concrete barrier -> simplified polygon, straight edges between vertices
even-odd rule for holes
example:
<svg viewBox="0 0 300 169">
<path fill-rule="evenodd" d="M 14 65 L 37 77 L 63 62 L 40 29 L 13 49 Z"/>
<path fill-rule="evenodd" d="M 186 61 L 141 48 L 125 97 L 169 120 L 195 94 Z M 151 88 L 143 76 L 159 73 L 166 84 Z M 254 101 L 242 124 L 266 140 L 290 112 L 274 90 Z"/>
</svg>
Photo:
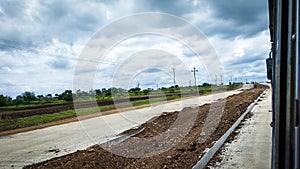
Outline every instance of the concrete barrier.
<svg viewBox="0 0 300 169">
<path fill-rule="evenodd" d="M 145 128 L 142 128 L 142 129 L 138 131 L 128 135 L 122 135 L 116 138 L 109 141 L 105 142 L 99 145 L 104 146 L 110 146 L 115 145 L 121 143 L 130 138 L 142 132 Z"/>
</svg>

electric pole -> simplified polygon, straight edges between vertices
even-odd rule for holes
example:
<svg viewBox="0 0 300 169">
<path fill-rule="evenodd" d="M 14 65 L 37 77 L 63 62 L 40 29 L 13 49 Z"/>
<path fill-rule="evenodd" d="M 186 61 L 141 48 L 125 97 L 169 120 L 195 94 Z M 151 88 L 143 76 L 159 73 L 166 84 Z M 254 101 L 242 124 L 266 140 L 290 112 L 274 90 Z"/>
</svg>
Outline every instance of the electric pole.
<svg viewBox="0 0 300 169">
<path fill-rule="evenodd" d="M 139 87 L 140 85 L 139 80 L 137 86 L 137 87 L 139 98 L 140 96 L 140 91 L 141 91 Z"/>
<path fill-rule="evenodd" d="M 223 80 L 222 82 L 223 78 L 223 75 L 222 74 L 220 75 L 221 81 L 221 86 L 223 86 Z"/>
<path fill-rule="evenodd" d="M 217 74 L 214 76 L 216 77 L 215 81 L 215 85 L 218 86 L 217 81 Z"/>
<path fill-rule="evenodd" d="M 174 67 L 172 68 L 173 72 L 173 76 L 174 88 L 176 84 L 175 77 L 175 68 Z"/>
<path fill-rule="evenodd" d="M 197 87 L 196 82 L 196 77 L 195 73 L 199 71 L 197 70 L 196 69 L 194 66 L 193 70 L 190 71 L 194 73 L 194 77 L 195 87 Z"/>
</svg>

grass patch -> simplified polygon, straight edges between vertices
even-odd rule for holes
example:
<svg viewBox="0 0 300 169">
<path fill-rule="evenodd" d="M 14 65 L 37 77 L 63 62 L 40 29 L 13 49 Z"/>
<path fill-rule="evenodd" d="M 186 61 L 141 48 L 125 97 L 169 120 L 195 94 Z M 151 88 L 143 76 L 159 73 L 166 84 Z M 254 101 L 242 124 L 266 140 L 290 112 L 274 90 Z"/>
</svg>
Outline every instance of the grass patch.
<svg viewBox="0 0 300 169">
<path fill-rule="evenodd" d="M 150 101 L 148 100 L 139 100 L 141 101 L 137 101 L 131 102 L 132 106 L 137 106 L 146 105 L 150 103 Z"/>
<path fill-rule="evenodd" d="M 52 114 L 38 115 L 21 118 L 12 120 L 1 120 L 0 123 L 0 131 L 11 130 L 11 129 L 22 128 L 37 125 L 46 123 L 51 122 L 57 120 L 66 118 L 76 116 L 76 114 L 74 110 L 68 110 L 70 111 L 61 112 Z"/>
<path fill-rule="evenodd" d="M 151 103 L 155 103 L 164 101 L 168 100 L 172 100 L 182 98 L 179 96 L 167 96 L 169 97 L 164 98 L 166 97 L 162 98 L 155 98 L 146 100 L 142 100 L 133 102 L 131 102 L 133 106 L 137 106 L 146 105 Z"/>
</svg>

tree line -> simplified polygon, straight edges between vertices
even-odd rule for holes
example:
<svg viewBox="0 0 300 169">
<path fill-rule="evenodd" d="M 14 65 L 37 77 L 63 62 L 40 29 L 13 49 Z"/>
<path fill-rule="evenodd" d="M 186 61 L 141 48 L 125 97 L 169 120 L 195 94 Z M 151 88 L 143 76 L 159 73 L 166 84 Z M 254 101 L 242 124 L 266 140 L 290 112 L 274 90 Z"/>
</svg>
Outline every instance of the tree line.
<svg viewBox="0 0 300 169">
<path fill-rule="evenodd" d="M 162 87 L 158 90 L 154 90 L 153 88 L 142 89 L 138 87 L 132 88 L 128 90 L 114 87 L 106 89 L 106 88 L 92 90 L 88 91 L 84 91 L 78 90 L 74 92 L 71 90 L 66 90 L 59 94 L 55 94 L 37 95 L 33 92 L 27 91 L 16 96 L 15 100 L 11 97 L 0 94 L 0 106 L 14 106 L 34 104 L 38 104 L 57 103 L 57 104 L 71 102 L 75 99 L 81 101 L 85 101 L 94 99 L 96 97 L 97 100 L 102 100 L 121 97 L 133 96 L 143 96 L 151 94 L 157 94 L 178 93 L 183 91 L 181 90 L 187 89 L 187 91 L 194 90 L 189 87 L 180 87 L 177 85 L 169 87 Z M 204 90 L 210 90 L 209 88 L 214 85 L 207 83 L 203 83 L 202 85 L 198 85 L 199 89 L 202 87 L 208 88 Z M 229 84 L 229 89 L 239 84 L 237 82 L 233 84 Z"/>
<path fill-rule="evenodd" d="M 78 91 L 74 92 L 71 90 L 66 90 L 63 92 L 59 94 L 55 94 L 37 95 L 33 92 L 27 91 L 19 95 L 18 94 L 14 100 L 11 96 L 6 96 L 2 94 L 0 94 L 0 106 L 13 106 L 33 104 L 57 103 L 72 102 L 74 98 L 75 99 L 82 100 L 88 100 L 95 97 L 99 100 L 111 99 L 112 97 L 133 96 L 140 96 L 147 95 L 151 92 L 155 90 L 151 88 L 146 89 L 142 89 L 138 87 L 132 88 L 128 90 L 120 88 L 113 87 L 108 89 L 104 88 L 87 91 L 76 90 Z M 166 93 L 170 93 L 175 92 L 175 88 L 180 88 L 176 85 L 175 87 L 173 86 L 166 88 L 162 87 L 161 90 L 162 90 Z"/>
</svg>

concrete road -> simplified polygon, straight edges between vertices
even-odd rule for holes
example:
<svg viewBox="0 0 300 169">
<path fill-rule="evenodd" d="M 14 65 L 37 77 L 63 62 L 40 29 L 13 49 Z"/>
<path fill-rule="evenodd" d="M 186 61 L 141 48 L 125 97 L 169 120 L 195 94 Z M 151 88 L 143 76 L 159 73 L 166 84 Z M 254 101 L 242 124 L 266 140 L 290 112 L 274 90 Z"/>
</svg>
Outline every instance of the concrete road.
<svg viewBox="0 0 300 169">
<path fill-rule="evenodd" d="M 86 148 L 92 145 L 102 143 L 115 138 L 117 134 L 143 123 L 155 116 L 159 115 L 163 112 L 179 111 L 185 107 L 191 107 L 205 104 L 206 103 L 210 103 L 219 99 L 228 97 L 230 95 L 236 94 L 241 92 L 241 90 L 236 90 L 205 96 L 198 97 L 156 105 L 145 108 L 127 111 L 118 113 L 84 120 L 70 123 L 27 132 L 17 134 L 3 137 L 0 137 L 0 168 L 20 168 L 26 165 L 46 160 L 51 158 L 60 156 Z M 242 89 L 250 88 L 253 86 L 247 85 Z"/>
<path fill-rule="evenodd" d="M 222 160 L 217 167 L 212 167 L 217 169 L 222 168 L 229 169 L 233 168 L 254 169 L 267 169 L 271 168 L 271 156 L 272 146 L 271 148 L 272 140 L 272 129 L 269 124 L 272 120 L 272 113 L 268 110 L 271 110 L 271 91 L 267 91 L 264 99 L 257 104 L 252 112 L 254 113 L 253 117 L 252 117 L 244 122 L 244 126 L 240 129 L 236 139 L 231 143 L 225 145 L 225 151 L 222 155 Z"/>
</svg>

